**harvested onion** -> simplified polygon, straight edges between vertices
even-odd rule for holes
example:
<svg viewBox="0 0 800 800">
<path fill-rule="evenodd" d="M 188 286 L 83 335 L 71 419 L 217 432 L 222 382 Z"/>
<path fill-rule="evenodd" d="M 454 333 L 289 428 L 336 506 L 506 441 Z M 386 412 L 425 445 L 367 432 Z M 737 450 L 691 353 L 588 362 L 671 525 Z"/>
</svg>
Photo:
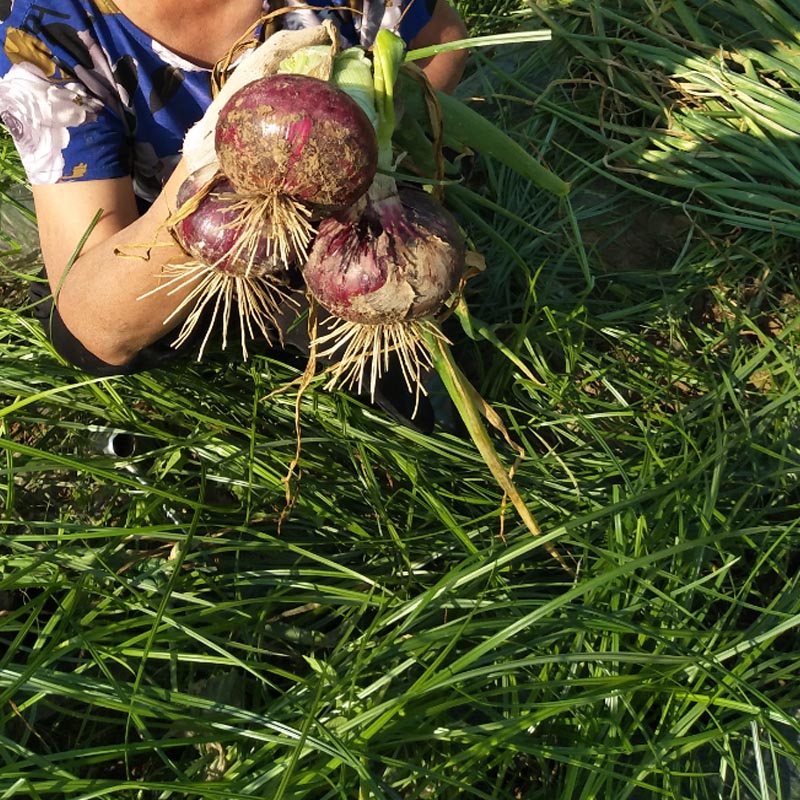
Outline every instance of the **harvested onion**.
<svg viewBox="0 0 800 800">
<path fill-rule="evenodd" d="M 314 298 L 340 321 L 316 342 L 323 347 L 322 356 L 329 357 L 340 352 L 332 377 L 362 388 L 368 364 L 370 368 L 370 389 L 374 392 L 377 380 L 388 368 L 391 353 L 396 353 L 409 389 L 419 390 L 421 371 L 431 365 L 418 328 L 425 319 L 438 313 L 456 289 L 464 269 L 465 247 L 464 237 L 451 215 L 427 193 L 416 189 L 402 188 L 383 197 L 374 197 L 372 189 L 365 202 L 342 218 L 330 218 L 322 222 L 309 258 L 302 268 L 307 287 Z"/>
<path fill-rule="evenodd" d="M 278 74 L 255 80 L 236 92 L 221 110 L 217 124 L 215 145 L 221 168 L 240 193 L 280 194 L 329 212 L 348 207 L 367 190 L 375 174 L 377 162 L 377 142 L 374 128 L 364 111 L 350 96 L 326 81 L 306 75 Z"/>
<path fill-rule="evenodd" d="M 404 187 L 398 193 L 374 201 L 368 198 L 362 210 L 352 209 L 347 215 L 326 219 L 320 223 L 314 246 L 302 271 L 308 287 L 318 302 L 338 317 L 353 322 L 369 324 L 383 324 L 417 319 L 438 312 L 457 286 L 464 264 L 464 237 L 450 214 L 425 191 Z"/>
<path fill-rule="evenodd" d="M 254 236 L 248 234 L 241 217 L 240 201 L 230 180 L 223 176 L 217 176 L 205 192 L 196 175 L 191 175 L 182 183 L 177 196 L 178 207 L 190 209 L 193 204 L 197 207 L 177 215 L 171 229 L 185 251 L 198 260 L 221 272 L 239 276 L 276 274 L 286 269 L 287 264 L 279 259 L 275 251 L 275 243 L 269 224 L 265 224 Z"/>
<path fill-rule="evenodd" d="M 173 345 L 177 347 L 185 343 L 207 311 L 211 315 L 197 358 L 201 358 L 217 318 L 222 320 L 223 349 L 227 346 L 227 333 L 234 308 L 238 316 L 243 357 L 247 358 L 247 341 L 259 330 L 268 341 L 282 333 L 276 320 L 280 304 L 296 304 L 283 285 L 290 263 L 276 253 L 275 241 L 267 222 L 258 230 L 244 225 L 241 214 L 241 201 L 227 178 L 217 175 L 207 182 L 203 175 L 191 174 L 180 186 L 177 197 L 179 208 L 170 221 L 170 230 L 189 257 L 186 262 L 169 265 L 164 271 L 167 281 L 153 291 L 166 291 L 171 294 L 191 288 L 187 295 L 165 321 L 165 325 L 191 308 Z"/>
<path fill-rule="evenodd" d="M 312 235 L 311 217 L 325 215 L 349 207 L 367 190 L 375 174 L 377 165 L 377 140 L 375 130 L 366 114 L 350 96 L 326 81 L 305 75 L 277 74 L 255 80 L 238 90 L 221 109 L 217 123 L 215 145 L 221 169 L 242 196 L 245 220 L 269 219 L 281 254 L 291 249 L 304 250 L 310 243 Z"/>
<path fill-rule="evenodd" d="M 396 354 L 410 392 L 424 391 L 420 375 L 432 364 L 427 342 L 442 335 L 435 319 L 459 284 L 465 265 L 465 239 L 454 219 L 429 193 L 416 189 L 398 189 L 394 176 L 392 136 L 395 128 L 394 87 L 405 50 L 401 38 L 383 29 L 377 36 L 374 51 L 374 93 L 378 122 L 378 172 L 365 196 L 345 213 L 321 221 L 312 251 L 301 270 L 311 296 L 333 315 L 330 331 L 315 340 L 321 356 L 335 361 L 329 386 L 341 382 L 362 388 L 369 367 L 369 391 L 374 395 L 379 378 L 389 367 L 392 354 Z"/>
</svg>

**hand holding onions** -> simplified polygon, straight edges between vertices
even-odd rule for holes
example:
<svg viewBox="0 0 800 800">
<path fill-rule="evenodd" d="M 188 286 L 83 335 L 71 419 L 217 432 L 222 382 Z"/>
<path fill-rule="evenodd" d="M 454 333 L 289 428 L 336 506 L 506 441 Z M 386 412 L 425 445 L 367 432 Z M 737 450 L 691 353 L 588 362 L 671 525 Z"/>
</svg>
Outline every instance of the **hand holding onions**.
<svg viewBox="0 0 800 800">
<path fill-rule="evenodd" d="M 319 39 L 290 53 L 288 32 L 270 56 L 252 60 L 268 75 L 248 74 L 248 79 L 224 87 L 214 114 L 214 154 L 200 157 L 218 168 L 213 178 L 201 187 L 190 177 L 196 194 L 179 211 L 172 225 L 176 237 L 195 259 L 185 266 L 195 286 L 189 299 L 198 304 L 184 324 L 177 342 L 184 342 L 206 307 L 227 320 L 237 297 L 245 358 L 247 337 L 258 331 L 268 338 L 281 335 L 278 311 L 295 300 L 283 287 L 299 270 L 311 301 L 325 309 L 327 329 L 310 343 L 330 366 L 330 386 L 341 384 L 374 393 L 381 376 L 396 357 L 410 392 L 423 392 L 421 373 L 432 365 L 431 345 L 442 338 L 437 319 L 457 292 L 465 267 L 465 236 L 438 198 L 444 172 L 441 148 L 443 121 L 450 140 L 466 152 L 474 144 L 551 191 L 563 193 L 567 185 L 548 172 L 511 139 L 464 105 L 435 92 L 419 68 L 404 68 L 405 43 L 389 30 L 380 30 L 370 52 L 355 47 L 338 54 L 335 34 L 325 46 Z M 204 257 L 203 237 L 221 238 L 215 228 L 223 228 L 236 259 Z M 395 89 L 402 92 L 403 124 L 401 153 L 395 141 Z M 207 130 L 188 137 L 191 152 L 203 151 L 210 138 Z M 396 162 L 416 173 L 412 184 L 397 184 Z M 210 187 L 223 183 L 233 190 L 207 198 Z M 474 130 L 481 141 L 469 139 Z"/>
<path fill-rule="evenodd" d="M 404 52 L 402 41 L 388 31 L 379 32 L 371 67 L 365 58 L 356 65 L 349 53 L 347 82 L 331 63 L 328 73 L 339 76 L 344 90 L 329 80 L 292 73 L 260 77 L 236 89 L 219 110 L 215 133 L 215 153 L 219 171 L 209 184 L 198 187 L 172 226 L 179 240 L 196 259 L 191 273 L 206 267 L 199 307 L 208 306 L 212 294 L 220 295 L 225 316 L 235 295 L 241 298 L 242 332 L 254 329 L 247 316 L 255 316 L 256 327 L 267 335 L 278 304 L 287 300 L 275 283 L 299 265 L 311 296 L 333 316 L 333 329 L 314 343 L 334 365 L 332 382 L 357 383 L 362 389 L 366 373 L 373 391 L 393 352 L 397 354 L 410 391 L 420 391 L 420 368 L 430 364 L 418 326 L 435 317 L 458 286 L 464 264 L 464 237 L 451 215 L 422 188 L 398 188 L 393 173 L 394 87 Z M 219 239 L 219 228 L 226 231 L 237 259 L 203 257 L 213 251 L 202 239 Z M 209 187 L 222 181 L 234 191 L 208 199 Z M 190 316 L 181 335 L 185 339 L 198 317 Z M 273 269 L 263 269 L 264 254 Z M 352 76 L 360 68 L 361 81 Z"/>
<path fill-rule="evenodd" d="M 227 325 L 233 309 L 238 311 L 243 355 L 247 357 L 247 339 L 259 330 L 267 339 L 283 335 L 277 320 L 282 306 L 297 302 L 283 286 L 290 281 L 289 271 L 305 260 L 314 234 L 314 220 L 346 208 L 363 194 L 374 177 L 377 160 L 377 142 L 373 125 L 358 103 L 327 81 L 299 74 L 275 74 L 280 63 L 273 54 L 287 55 L 288 31 L 270 57 L 255 59 L 260 68 L 273 73 L 260 76 L 250 70 L 251 81 L 238 81 L 235 92 L 223 92 L 224 102 L 213 109 L 214 155 L 207 154 L 207 121 L 188 137 L 189 160 L 205 166 L 188 177 L 179 193 L 180 206 L 170 221 L 171 231 L 190 257 L 187 262 L 171 265 L 167 272 L 169 279 L 161 289 L 172 291 L 193 285 L 184 303 L 193 306 L 175 342 L 178 346 L 187 340 L 207 309 L 211 309 L 210 330 L 220 315 L 223 323 L 223 347 L 227 342 Z M 218 251 L 222 242 L 236 257 Z M 214 172 L 204 183 L 198 175 Z M 204 338 L 198 357 L 202 356 L 208 336 Z M 301 43 L 309 40 L 304 32 L 300 32 Z"/>
</svg>

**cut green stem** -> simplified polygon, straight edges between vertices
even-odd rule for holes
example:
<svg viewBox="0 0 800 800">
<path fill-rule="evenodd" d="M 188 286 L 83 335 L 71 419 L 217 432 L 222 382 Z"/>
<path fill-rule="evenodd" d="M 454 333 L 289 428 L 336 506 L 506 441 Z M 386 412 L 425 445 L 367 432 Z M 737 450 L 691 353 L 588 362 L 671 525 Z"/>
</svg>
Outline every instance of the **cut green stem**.
<svg viewBox="0 0 800 800">
<path fill-rule="evenodd" d="M 378 126 L 377 130 L 379 150 L 378 165 L 379 170 L 391 171 L 393 167 L 392 148 L 392 137 L 395 129 L 394 88 L 405 51 L 404 41 L 390 30 L 381 30 L 377 35 L 373 49 L 375 102 L 378 116 Z"/>
<path fill-rule="evenodd" d="M 428 331 L 421 333 L 425 340 L 435 368 L 472 439 L 487 466 L 505 495 L 511 502 L 525 526 L 535 536 L 540 536 L 542 531 L 516 487 L 511 476 L 500 460 L 481 417 L 482 413 L 491 420 L 492 424 L 499 429 L 506 439 L 510 441 L 506 430 L 499 418 L 482 398 L 457 365 L 446 341 L 441 337 L 435 337 Z M 570 575 L 575 573 L 553 546 L 548 543 L 544 548 Z"/>
</svg>

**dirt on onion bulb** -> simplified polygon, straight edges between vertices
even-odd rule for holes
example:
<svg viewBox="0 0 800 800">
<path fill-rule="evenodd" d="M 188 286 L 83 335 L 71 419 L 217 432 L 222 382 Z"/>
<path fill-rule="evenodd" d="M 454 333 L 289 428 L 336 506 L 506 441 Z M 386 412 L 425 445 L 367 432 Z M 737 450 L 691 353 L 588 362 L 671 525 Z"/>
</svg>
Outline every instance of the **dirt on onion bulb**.
<svg viewBox="0 0 800 800">
<path fill-rule="evenodd" d="M 235 187 L 247 209 L 246 219 L 270 219 L 280 253 L 306 250 L 313 235 L 311 218 L 325 216 L 352 205 L 370 186 L 377 168 L 377 139 L 375 129 L 366 114 L 352 98 L 329 82 L 305 75 L 275 74 L 253 81 L 237 91 L 221 109 L 216 127 L 215 146 L 221 169 Z"/>
<path fill-rule="evenodd" d="M 421 333 L 423 329 L 441 337 L 435 318 L 457 288 L 465 266 L 465 239 L 450 213 L 424 191 L 405 187 L 397 190 L 392 179 L 379 175 L 365 199 L 341 217 L 322 220 L 309 258 L 301 268 L 310 294 L 336 318 L 329 331 L 315 341 L 320 357 L 328 359 L 339 352 L 330 383 L 363 387 L 369 365 L 369 391 L 374 394 L 378 379 L 388 369 L 391 355 L 396 352 L 409 391 L 424 391 L 419 377 L 431 364 Z"/>
<path fill-rule="evenodd" d="M 281 333 L 277 318 L 280 305 L 297 304 L 285 287 L 286 270 L 297 260 L 295 253 L 279 254 L 271 226 L 264 220 L 259 230 L 243 221 L 241 199 L 228 179 L 218 173 L 209 181 L 202 175 L 192 174 L 182 183 L 177 196 L 179 206 L 169 223 L 173 236 L 190 257 L 188 261 L 168 266 L 163 273 L 168 280 L 154 291 L 165 291 L 172 294 L 192 288 L 166 321 L 165 325 L 191 307 L 173 344 L 176 348 L 187 342 L 199 322 L 209 313 L 208 330 L 201 343 L 198 358 L 202 356 L 210 334 L 218 318 L 222 321 L 223 348 L 227 346 L 227 332 L 234 307 L 238 316 L 243 357 L 247 358 L 246 341 L 260 331 L 268 341 Z"/>
</svg>

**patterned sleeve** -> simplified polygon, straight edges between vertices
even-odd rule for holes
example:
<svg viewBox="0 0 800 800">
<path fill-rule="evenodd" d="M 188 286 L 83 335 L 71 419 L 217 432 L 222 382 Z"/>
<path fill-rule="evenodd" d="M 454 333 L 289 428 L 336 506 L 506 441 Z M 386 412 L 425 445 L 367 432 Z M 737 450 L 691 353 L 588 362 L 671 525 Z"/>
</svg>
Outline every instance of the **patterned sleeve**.
<svg viewBox="0 0 800 800">
<path fill-rule="evenodd" d="M 431 19 L 437 0 L 340 0 L 283 0 L 285 6 L 290 10 L 282 19 L 282 27 L 293 29 L 320 25 L 324 19 L 331 19 L 338 29 L 346 46 L 360 45 L 366 48 L 371 47 L 379 30 L 384 29 L 396 30 L 408 45 Z M 445 3 L 449 0 L 438 0 Z"/>
<path fill-rule="evenodd" d="M 120 177 L 130 172 L 124 161 L 126 134 L 119 86 L 104 51 L 93 38 L 87 20 L 74 11 L 66 13 L 65 4 L 49 6 L 16 0 L 7 18 L 0 25 L 0 115 L 14 141 L 31 184 L 49 184 L 65 181 Z"/>
</svg>

